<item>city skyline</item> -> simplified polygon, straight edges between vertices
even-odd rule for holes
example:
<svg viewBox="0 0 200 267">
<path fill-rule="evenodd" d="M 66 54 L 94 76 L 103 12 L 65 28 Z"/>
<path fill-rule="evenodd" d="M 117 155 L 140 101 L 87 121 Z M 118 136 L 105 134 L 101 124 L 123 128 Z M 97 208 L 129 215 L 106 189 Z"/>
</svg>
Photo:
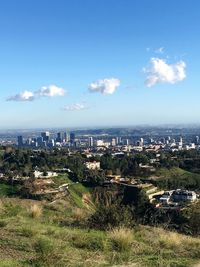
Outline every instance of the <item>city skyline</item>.
<svg viewBox="0 0 200 267">
<path fill-rule="evenodd" d="M 0 61 L 1 81 L 0 100 L 2 111 L 0 117 L 0 129 L 64 127 L 103 127 L 143 125 L 188 124 L 200 124 L 198 98 L 200 94 L 198 87 L 198 67 L 199 57 L 198 53 L 199 35 L 198 25 L 200 18 L 198 11 L 200 7 L 200 3 L 196 0 L 192 4 L 187 1 L 130 1 L 98 1 L 58 1 L 19 1 L 9 0 L 0 3 L 0 38 L 1 42 Z"/>
</svg>

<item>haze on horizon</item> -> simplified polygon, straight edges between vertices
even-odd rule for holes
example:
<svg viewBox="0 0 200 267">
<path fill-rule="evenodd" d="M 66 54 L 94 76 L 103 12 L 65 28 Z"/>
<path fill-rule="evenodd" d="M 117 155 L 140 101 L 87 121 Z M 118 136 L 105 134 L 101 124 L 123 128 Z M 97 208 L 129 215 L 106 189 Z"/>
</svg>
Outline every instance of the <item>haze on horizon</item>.
<svg viewBox="0 0 200 267">
<path fill-rule="evenodd" d="M 200 2 L 196 0 L 190 2 L 186 0 L 169 1 L 151 0 L 117 0 L 84 0 L 58 0 L 35 0 L 25 1 L 5 0 L 0 2 L 0 39 L 1 43 L 0 58 L 0 78 L 1 82 L 0 99 L 1 108 L 0 119 L 0 129 L 18 129 L 58 127 L 110 127 L 114 126 L 195 124 L 200 125 L 199 117 L 200 111 L 199 99 L 200 95 L 198 74 L 200 58 L 199 50 L 200 38 Z"/>
</svg>

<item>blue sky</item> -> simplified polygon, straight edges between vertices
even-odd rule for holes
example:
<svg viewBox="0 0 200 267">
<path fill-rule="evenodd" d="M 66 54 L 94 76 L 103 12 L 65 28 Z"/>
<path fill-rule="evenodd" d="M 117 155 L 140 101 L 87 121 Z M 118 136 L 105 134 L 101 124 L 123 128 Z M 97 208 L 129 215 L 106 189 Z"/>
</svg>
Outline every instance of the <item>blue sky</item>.
<svg viewBox="0 0 200 267">
<path fill-rule="evenodd" d="M 200 38 L 200 1 L 174 0 L 71 0 L 1 0 L 0 5 L 0 80 L 1 84 L 0 93 L 0 128 L 68 127 L 120 126 L 146 124 L 200 123 L 200 108 L 199 101 L 200 93 L 199 82 L 200 56 L 199 52 Z"/>
</svg>

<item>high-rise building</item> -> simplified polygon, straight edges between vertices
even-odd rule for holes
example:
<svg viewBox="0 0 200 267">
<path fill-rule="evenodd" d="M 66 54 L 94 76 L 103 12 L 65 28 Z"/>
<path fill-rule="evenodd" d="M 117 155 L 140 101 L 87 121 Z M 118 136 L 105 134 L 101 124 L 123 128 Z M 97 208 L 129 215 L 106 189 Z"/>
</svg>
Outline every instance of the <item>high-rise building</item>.
<svg viewBox="0 0 200 267">
<path fill-rule="evenodd" d="M 123 142 L 124 145 L 128 146 L 129 144 L 129 139 L 124 139 Z"/>
<path fill-rule="evenodd" d="M 149 142 L 150 144 L 154 143 L 154 139 L 153 138 L 149 138 Z"/>
<path fill-rule="evenodd" d="M 183 138 L 181 136 L 179 139 L 178 145 L 179 143 L 179 146 L 182 146 L 183 144 Z"/>
<path fill-rule="evenodd" d="M 116 146 L 116 139 L 114 138 L 112 138 L 111 144 L 113 147 Z"/>
<path fill-rule="evenodd" d="M 73 145 L 75 141 L 75 133 L 70 133 L 70 144 Z"/>
<path fill-rule="evenodd" d="M 31 145 L 37 141 L 31 138 L 28 138 L 26 141 L 26 145 L 30 146 Z"/>
<path fill-rule="evenodd" d="M 23 137 L 22 136 L 18 136 L 17 138 L 18 144 L 18 146 L 23 146 L 24 142 L 23 144 Z"/>
<path fill-rule="evenodd" d="M 37 137 L 36 143 L 37 141 L 38 146 L 42 146 L 43 144 L 43 137 L 41 136 L 42 137 Z"/>
<path fill-rule="evenodd" d="M 116 145 L 120 144 L 119 143 L 119 137 L 116 137 L 115 140 Z"/>
<path fill-rule="evenodd" d="M 64 136 L 65 142 L 68 142 L 69 140 L 69 134 L 66 132 L 64 132 Z"/>
<path fill-rule="evenodd" d="M 94 146 L 93 137 L 89 137 L 88 139 L 88 143 L 89 147 L 93 147 Z"/>
<path fill-rule="evenodd" d="M 119 137 L 118 140 L 118 144 L 122 144 L 122 137 Z"/>
<path fill-rule="evenodd" d="M 63 133 L 59 132 L 57 134 L 56 141 L 61 143 L 63 141 L 62 134 Z"/>
<path fill-rule="evenodd" d="M 169 136 L 165 139 L 170 142 L 171 141 L 171 137 Z"/>
<path fill-rule="evenodd" d="M 140 138 L 140 146 L 143 146 L 144 144 L 144 139 L 142 138 Z"/>
<path fill-rule="evenodd" d="M 48 146 L 51 147 L 51 148 L 55 146 L 55 143 L 54 139 L 51 139 L 49 142 Z"/>
<path fill-rule="evenodd" d="M 196 136 L 195 139 L 195 145 L 199 145 L 199 136 Z"/>
<path fill-rule="evenodd" d="M 43 142 L 44 141 L 48 142 L 50 137 L 50 133 L 48 132 L 43 132 L 42 131 L 41 136 L 43 138 Z"/>
<path fill-rule="evenodd" d="M 163 144 L 166 144 L 166 140 L 164 136 L 163 138 L 162 136 L 161 141 Z M 168 140 L 167 139 L 167 141 L 168 141 Z"/>
</svg>

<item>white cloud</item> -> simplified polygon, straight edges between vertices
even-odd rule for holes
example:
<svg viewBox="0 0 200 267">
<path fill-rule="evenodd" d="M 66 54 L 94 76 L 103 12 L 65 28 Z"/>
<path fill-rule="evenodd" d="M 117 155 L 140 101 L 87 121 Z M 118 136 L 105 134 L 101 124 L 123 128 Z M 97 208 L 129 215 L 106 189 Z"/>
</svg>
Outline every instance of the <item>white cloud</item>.
<svg viewBox="0 0 200 267">
<path fill-rule="evenodd" d="M 108 79 L 104 79 L 98 80 L 89 84 L 88 88 L 90 92 L 99 92 L 103 94 L 113 94 L 120 85 L 120 80 L 115 78 L 112 78 Z"/>
<path fill-rule="evenodd" d="M 36 92 L 34 93 L 40 97 L 47 97 L 62 96 L 65 94 L 65 90 L 62 88 L 58 87 L 55 85 L 51 85 L 47 86 L 44 86 L 39 90 Z"/>
<path fill-rule="evenodd" d="M 33 92 L 29 91 L 24 91 L 24 92 L 17 94 L 8 98 L 7 101 L 33 101 L 35 97 Z"/>
<path fill-rule="evenodd" d="M 150 67 L 144 69 L 144 71 L 147 75 L 145 82 L 146 87 L 151 87 L 159 83 L 168 83 L 173 84 L 180 81 L 184 80 L 186 78 L 185 67 L 186 69 L 186 64 L 184 61 L 180 61 L 174 64 L 167 64 L 165 60 L 164 59 L 156 58 L 151 58 L 150 63 Z"/>
<path fill-rule="evenodd" d="M 163 54 L 164 52 L 164 47 L 159 47 L 161 48 L 156 49 L 154 52 L 159 54 Z"/>
<path fill-rule="evenodd" d="M 25 91 L 21 93 L 15 95 L 8 98 L 7 97 L 7 101 L 32 101 L 39 98 L 44 97 L 49 97 L 62 96 L 64 95 L 66 91 L 62 88 L 58 87 L 55 85 L 50 85 L 48 86 L 44 86 L 40 89 L 36 91 L 33 92 L 29 91 Z"/>
<path fill-rule="evenodd" d="M 88 107 L 83 103 L 72 103 L 74 104 L 64 106 L 63 109 L 63 110 L 68 111 L 83 110 L 88 109 Z"/>
</svg>

